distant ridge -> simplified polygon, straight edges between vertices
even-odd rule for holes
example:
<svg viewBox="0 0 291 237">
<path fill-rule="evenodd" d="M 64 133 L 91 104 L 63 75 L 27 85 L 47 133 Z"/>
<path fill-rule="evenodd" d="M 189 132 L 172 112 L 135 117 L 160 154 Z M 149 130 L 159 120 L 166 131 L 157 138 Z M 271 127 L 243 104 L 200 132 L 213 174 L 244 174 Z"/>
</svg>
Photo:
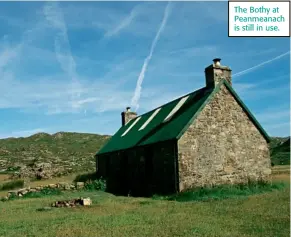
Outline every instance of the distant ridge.
<svg viewBox="0 0 291 237">
<path fill-rule="evenodd" d="M 30 165 L 33 163 L 49 163 L 54 167 L 62 167 L 70 172 L 89 171 L 94 171 L 96 166 L 94 156 L 96 153 L 105 143 L 112 136 L 85 133 L 67 132 L 61 132 L 63 131 L 52 134 L 44 133 L 43 132 L 34 134 L 28 137 L 10 138 L 0 139 L 0 171 L 4 172 L 8 170 L 13 171 L 17 171 L 21 167 Z M 273 165 L 286 165 L 290 164 L 290 137 L 273 137 L 270 144 L 270 149 Z"/>
<path fill-rule="evenodd" d="M 50 163 L 57 166 L 67 167 L 70 172 L 76 172 L 82 170 L 95 170 L 96 165 L 95 164 L 94 156 L 97 150 L 99 150 L 110 137 L 109 135 L 103 135 L 83 133 L 67 132 L 58 132 L 54 134 L 42 133 L 37 133 L 27 137 L 12 138 L 0 139 L 0 171 L 8 170 L 16 170 L 20 167 L 29 165 L 33 162 L 38 163 Z"/>
</svg>

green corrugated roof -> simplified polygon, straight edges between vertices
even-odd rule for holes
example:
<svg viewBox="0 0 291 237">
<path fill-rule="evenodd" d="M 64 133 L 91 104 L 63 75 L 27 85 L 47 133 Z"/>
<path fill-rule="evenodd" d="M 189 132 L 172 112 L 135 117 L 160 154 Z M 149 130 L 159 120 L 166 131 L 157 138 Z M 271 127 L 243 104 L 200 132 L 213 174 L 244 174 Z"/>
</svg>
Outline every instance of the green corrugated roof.
<svg viewBox="0 0 291 237">
<path fill-rule="evenodd" d="M 153 110 L 138 117 L 129 121 L 126 125 L 120 128 L 115 134 L 101 149 L 97 154 L 106 153 L 114 151 L 127 149 L 136 146 L 145 145 L 162 141 L 173 139 L 177 137 L 177 136 L 199 108 L 200 108 L 204 101 L 208 98 L 212 91 L 212 89 L 201 88 L 201 89 L 179 98 Z M 164 120 L 172 110 L 179 102 L 183 98 L 187 96 L 189 96 L 185 102 L 169 121 L 163 122 Z M 140 130 L 141 126 L 148 120 L 148 118 L 159 108 L 161 109 L 147 125 L 144 129 Z M 126 135 L 122 136 L 122 134 L 138 119 L 139 119 L 133 127 L 129 131 Z"/>
<path fill-rule="evenodd" d="M 205 87 L 189 94 L 174 100 L 151 111 L 135 118 L 131 120 L 124 126 L 119 129 L 115 134 L 101 149 L 96 155 L 115 151 L 124 150 L 136 146 L 141 146 L 173 139 L 177 139 L 181 136 L 191 123 L 198 115 L 203 108 L 213 96 L 217 92 L 219 91 L 221 86 L 219 85 L 214 88 L 207 88 Z M 229 84 L 224 80 L 219 84 L 225 84 L 237 101 L 243 108 L 255 125 L 260 131 L 268 142 L 270 138 L 247 108 Z M 169 121 L 163 122 L 164 120 L 181 99 L 188 96 L 188 98 L 182 106 L 178 110 Z M 141 127 L 151 116 L 160 107 L 160 110 L 147 125 L 143 130 L 139 130 Z M 133 123 L 134 125 L 123 137 L 122 135 Z"/>
</svg>

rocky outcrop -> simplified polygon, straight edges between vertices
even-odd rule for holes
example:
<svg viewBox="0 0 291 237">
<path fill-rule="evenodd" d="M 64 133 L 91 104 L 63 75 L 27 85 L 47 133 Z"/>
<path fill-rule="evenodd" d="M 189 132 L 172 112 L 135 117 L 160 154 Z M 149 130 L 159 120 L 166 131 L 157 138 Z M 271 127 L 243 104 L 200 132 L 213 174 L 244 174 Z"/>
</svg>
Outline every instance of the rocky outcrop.
<svg viewBox="0 0 291 237">
<path fill-rule="evenodd" d="M 20 167 L 20 169 L 12 175 L 12 178 L 17 179 L 36 179 L 41 180 L 46 179 L 50 179 L 54 177 L 59 176 L 66 175 L 70 173 L 72 169 L 68 168 L 65 169 L 61 167 L 53 165 L 54 164 L 48 163 L 36 163 L 29 166 L 24 166 Z"/>
</svg>

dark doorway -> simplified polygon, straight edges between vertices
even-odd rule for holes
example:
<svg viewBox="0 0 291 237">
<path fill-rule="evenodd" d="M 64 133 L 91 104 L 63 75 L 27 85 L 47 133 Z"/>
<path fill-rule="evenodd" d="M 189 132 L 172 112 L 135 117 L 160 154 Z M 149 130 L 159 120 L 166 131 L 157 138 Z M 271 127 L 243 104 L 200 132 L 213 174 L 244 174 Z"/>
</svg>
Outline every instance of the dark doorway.
<svg viewBox="0 0 291 237">
<path fill-rule="evenodd" d="M 145 184 L 146 191 L 146 195 L 149 196 L 153 195 L 153 177 L 154 169 L 153 156 L 153 152 L 152 148 L 148 147 L 145 150 L 145 172 L 146 186 Z"/>
<path fill-rule="evenodd" d="M 128 195 L 129 189 L 129 167 L 128 156 L 126 152 L 123 152 L 121 155 L 121 159 L 120 166 L 121 176 L 119 181 L 120 185 L 121 188 L 122 186 L 121 195 Z"/>
</svg>

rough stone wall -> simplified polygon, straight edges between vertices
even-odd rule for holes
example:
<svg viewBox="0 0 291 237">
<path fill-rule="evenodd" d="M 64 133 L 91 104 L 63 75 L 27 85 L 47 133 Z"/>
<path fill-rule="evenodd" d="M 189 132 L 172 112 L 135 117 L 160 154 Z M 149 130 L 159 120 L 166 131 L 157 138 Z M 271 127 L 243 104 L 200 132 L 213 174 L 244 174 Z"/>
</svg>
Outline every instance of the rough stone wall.
<svg viewBox="0 0 291 237">
<path fill-rule="evenodd" d="M 244 183 L 250 180 L 257 180 L 259 179 L 268 180 L 271 172 L 269 151 L 267 142 L 258 130 L 249 119 L 241 107 L 223 84 L 221 89 L 212 99 L 201 112 L 197 118 L 179 140 L 178 145 L 179 181 L 179 185 L 180 191 L 194 187 L 235 183 Z"/>
<path fill-rule="evenodd" d="M 143 196 L 160 193 L 171 193 L 175 192 L 176 185 L 175 166 L 175 142 L 171 141 L 144 147 L 136 147 L 136 148 L 120 152 L 115 152 L 97 157 L 98 168 L 97 172 L 99 176 L 106 178 L 108 191 L 117 194 L 139 196 Z M 124 164 L 124 160 L 127 160 Z"/>
<path fill-rule="evenodd" d="M 213 87 L 217 85 L 223 80 L 227 80 L 230 85 L 232 85 L 231 73 L 231 69 L 229 67 L 225 66 L 215 66 L 211 65 L 205 69 L 205 71 L 206 85 L 209 87 Z"/>
</svg>

